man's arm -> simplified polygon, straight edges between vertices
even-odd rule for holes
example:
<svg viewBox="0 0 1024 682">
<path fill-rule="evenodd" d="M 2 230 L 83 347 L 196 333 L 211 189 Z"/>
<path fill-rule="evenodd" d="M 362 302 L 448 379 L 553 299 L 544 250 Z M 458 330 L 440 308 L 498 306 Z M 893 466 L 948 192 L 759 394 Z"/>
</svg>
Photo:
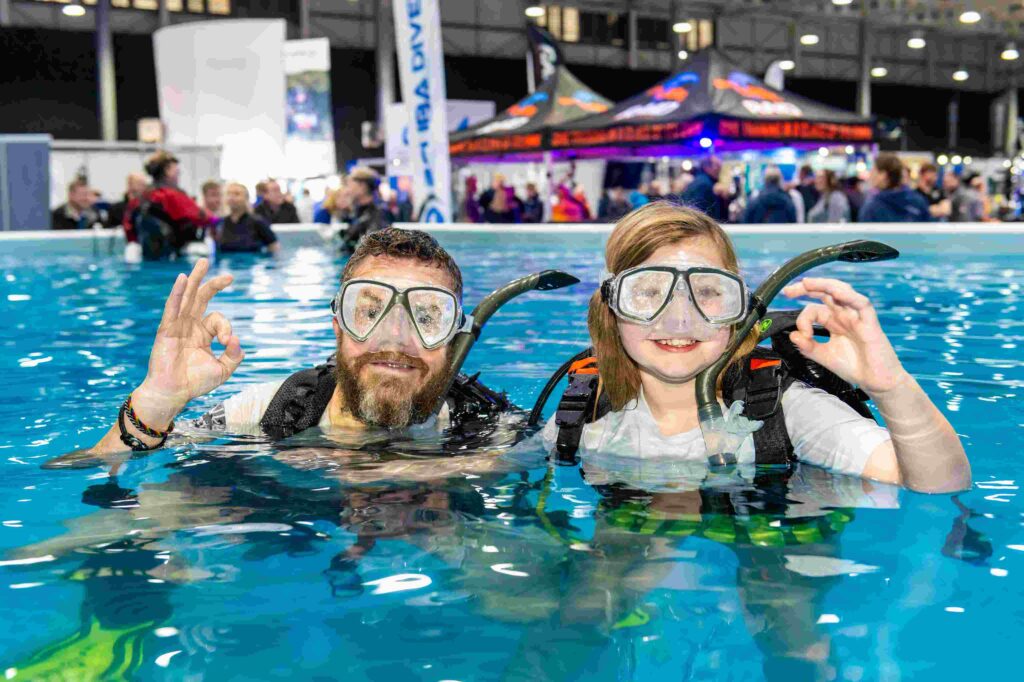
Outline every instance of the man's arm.
<svg viewBox="0 0 1024 682">
<path fill-rule="evenodd" d="M 244 356 L 238 337 L 233 335 L 230 322 L 220 313 L 206 314 L 206 309 L 212 297 L 231 283 L 232 275 L 221 275 L 201 284 L 210 264 L 206 259 L 200 259 L 189 276 L 179 274 L 167 300 L 151 353 L 146 378 L 131 394 L 131 403 L 138 420 L 151 429 L 165 433 L 175 416 L 194 398 L 207 394 L 224 383 L 238 367 Z M 101 440 L 86 452 L 97 456 L 128 450 L 128 446 L 121 441 L 121 426 L 116 422 Z M 146 435 L 126 418 L 120 421 L 127 432 L 149 447 L 155 447 L 161 439 Z M 213 355 L 211 346 L 215 338 L 226 350 L 218 357 Z"/>
</svg>

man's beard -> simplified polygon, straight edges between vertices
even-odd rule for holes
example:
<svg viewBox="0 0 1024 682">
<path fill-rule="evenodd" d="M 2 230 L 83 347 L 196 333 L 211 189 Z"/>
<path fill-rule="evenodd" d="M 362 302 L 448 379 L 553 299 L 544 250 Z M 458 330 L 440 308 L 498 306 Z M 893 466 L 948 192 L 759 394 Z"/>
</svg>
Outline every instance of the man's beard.
<svg viewBox="0 0 1024 682">
<path fill-rule="evenodd" d="M 343 393 L 346 408 L 359 420 L 368 424 L 389 428 L 400 428 L 425 421 L 432 413 L 447 385 L 447 371 L 440 371 L 431 377 L 428 366 L 421 360 L 401 353 L 390 351 L 367 353 L 356 358 L 349 363 L 339 350 L 335 371 L 336 379 Z M 413 380 L 375 373 L 365 379 L 360 376 L 363 368 L 374 362 L 388 362 L 409 365 L 419 372 L 419 377 Z"/>
</svg>

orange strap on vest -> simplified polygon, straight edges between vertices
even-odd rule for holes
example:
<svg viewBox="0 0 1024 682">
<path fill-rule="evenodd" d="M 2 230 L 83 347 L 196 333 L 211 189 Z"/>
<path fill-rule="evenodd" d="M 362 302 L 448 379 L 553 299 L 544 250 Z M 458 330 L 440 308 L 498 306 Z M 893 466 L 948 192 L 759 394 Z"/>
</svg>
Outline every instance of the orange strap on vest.
<svg viewBox="0 0 1024 682">
<path fill-rule="evenodd" d="M 569 367 L 568 374 L 578 374 L 595 375 L 600 373 L 597 365 L 597 361 L 595 357 L 588 357 L 574 363 Z"/>
</svg>

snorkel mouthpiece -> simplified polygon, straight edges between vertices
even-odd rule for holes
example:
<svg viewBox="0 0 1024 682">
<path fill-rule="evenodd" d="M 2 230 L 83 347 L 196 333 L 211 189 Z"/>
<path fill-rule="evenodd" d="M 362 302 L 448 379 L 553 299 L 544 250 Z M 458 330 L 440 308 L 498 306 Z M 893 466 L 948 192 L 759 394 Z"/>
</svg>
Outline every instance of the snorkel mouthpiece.
<svg viewBox="0 0 1024 682">
<path fill-rule="evenodd" d="M 736 450 L 743 439 L 738 437 L 742 431 L 751 432 L 740 422 L 736 422 L 735 418 L 743 419 L 730 407 L 728 418 L 724 415 L 717 399 L 716 390 L 719 377 L 751 330 L 767 312 L 768 306 L 788 283 L 811 268 L 833 261 L 856 262 L 872 262 L 897 258 L 900 254 L 897 250 L 883 243 L 869 240 L 855 240 L 808 251 L 790 260 L 774 271 L 751 296 L 749 314 L 737 327 L 730 343 L 719 359 L 699 374 L 696 380 L 696 395 L 700 425 L 707 449 L 709 464 L 713 466 L 723 466 L 736 463 Z"/>
<path fill-rule="evenodd" d="M 440 410 L 451 387 L 472 347 L 479 337 L 483 327 L 493 314 L 506 303 L 524 293 L 535 290 L 542 291 L 550 291 L 577 284 L 580 280 L 570 274 L 557 270 L 545 270 L 512 281 L 491 293 L 480 302 L 470 315 L 471 325 L 467 325 L 468 329 L 458 332 L 450 344 L 450 364 L 447 387 L 442 393 L 433 413 Z"/>
</svg>

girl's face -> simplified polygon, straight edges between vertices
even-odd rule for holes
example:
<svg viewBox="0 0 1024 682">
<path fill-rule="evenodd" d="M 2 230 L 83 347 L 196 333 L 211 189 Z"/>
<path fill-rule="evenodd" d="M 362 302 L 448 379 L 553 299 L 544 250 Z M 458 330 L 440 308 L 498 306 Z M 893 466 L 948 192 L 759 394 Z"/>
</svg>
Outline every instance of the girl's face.
<svg viewBox="0 0 1024 682">
<path fill-rule="evenodd" d="M 676 290 L 668 306 L 654 324 L 642 325 L 617 318 L 619 333 L 625 351 L 638 366 L 644 381 L 652 379 L 671 384 L 686 384 L 721 356 L 730 340 L 730 326 L 710 330 L 686 293 Z M 701 265 L 726 269 L 722 256 L 714 243 L 709 239 L 700 237 L 666 245 L 658 249 L 642 265 L 674 264 L 678 267 Z M 680 254 L 685 255 L 685 264 L 680 262 Z"/>
</svg>

